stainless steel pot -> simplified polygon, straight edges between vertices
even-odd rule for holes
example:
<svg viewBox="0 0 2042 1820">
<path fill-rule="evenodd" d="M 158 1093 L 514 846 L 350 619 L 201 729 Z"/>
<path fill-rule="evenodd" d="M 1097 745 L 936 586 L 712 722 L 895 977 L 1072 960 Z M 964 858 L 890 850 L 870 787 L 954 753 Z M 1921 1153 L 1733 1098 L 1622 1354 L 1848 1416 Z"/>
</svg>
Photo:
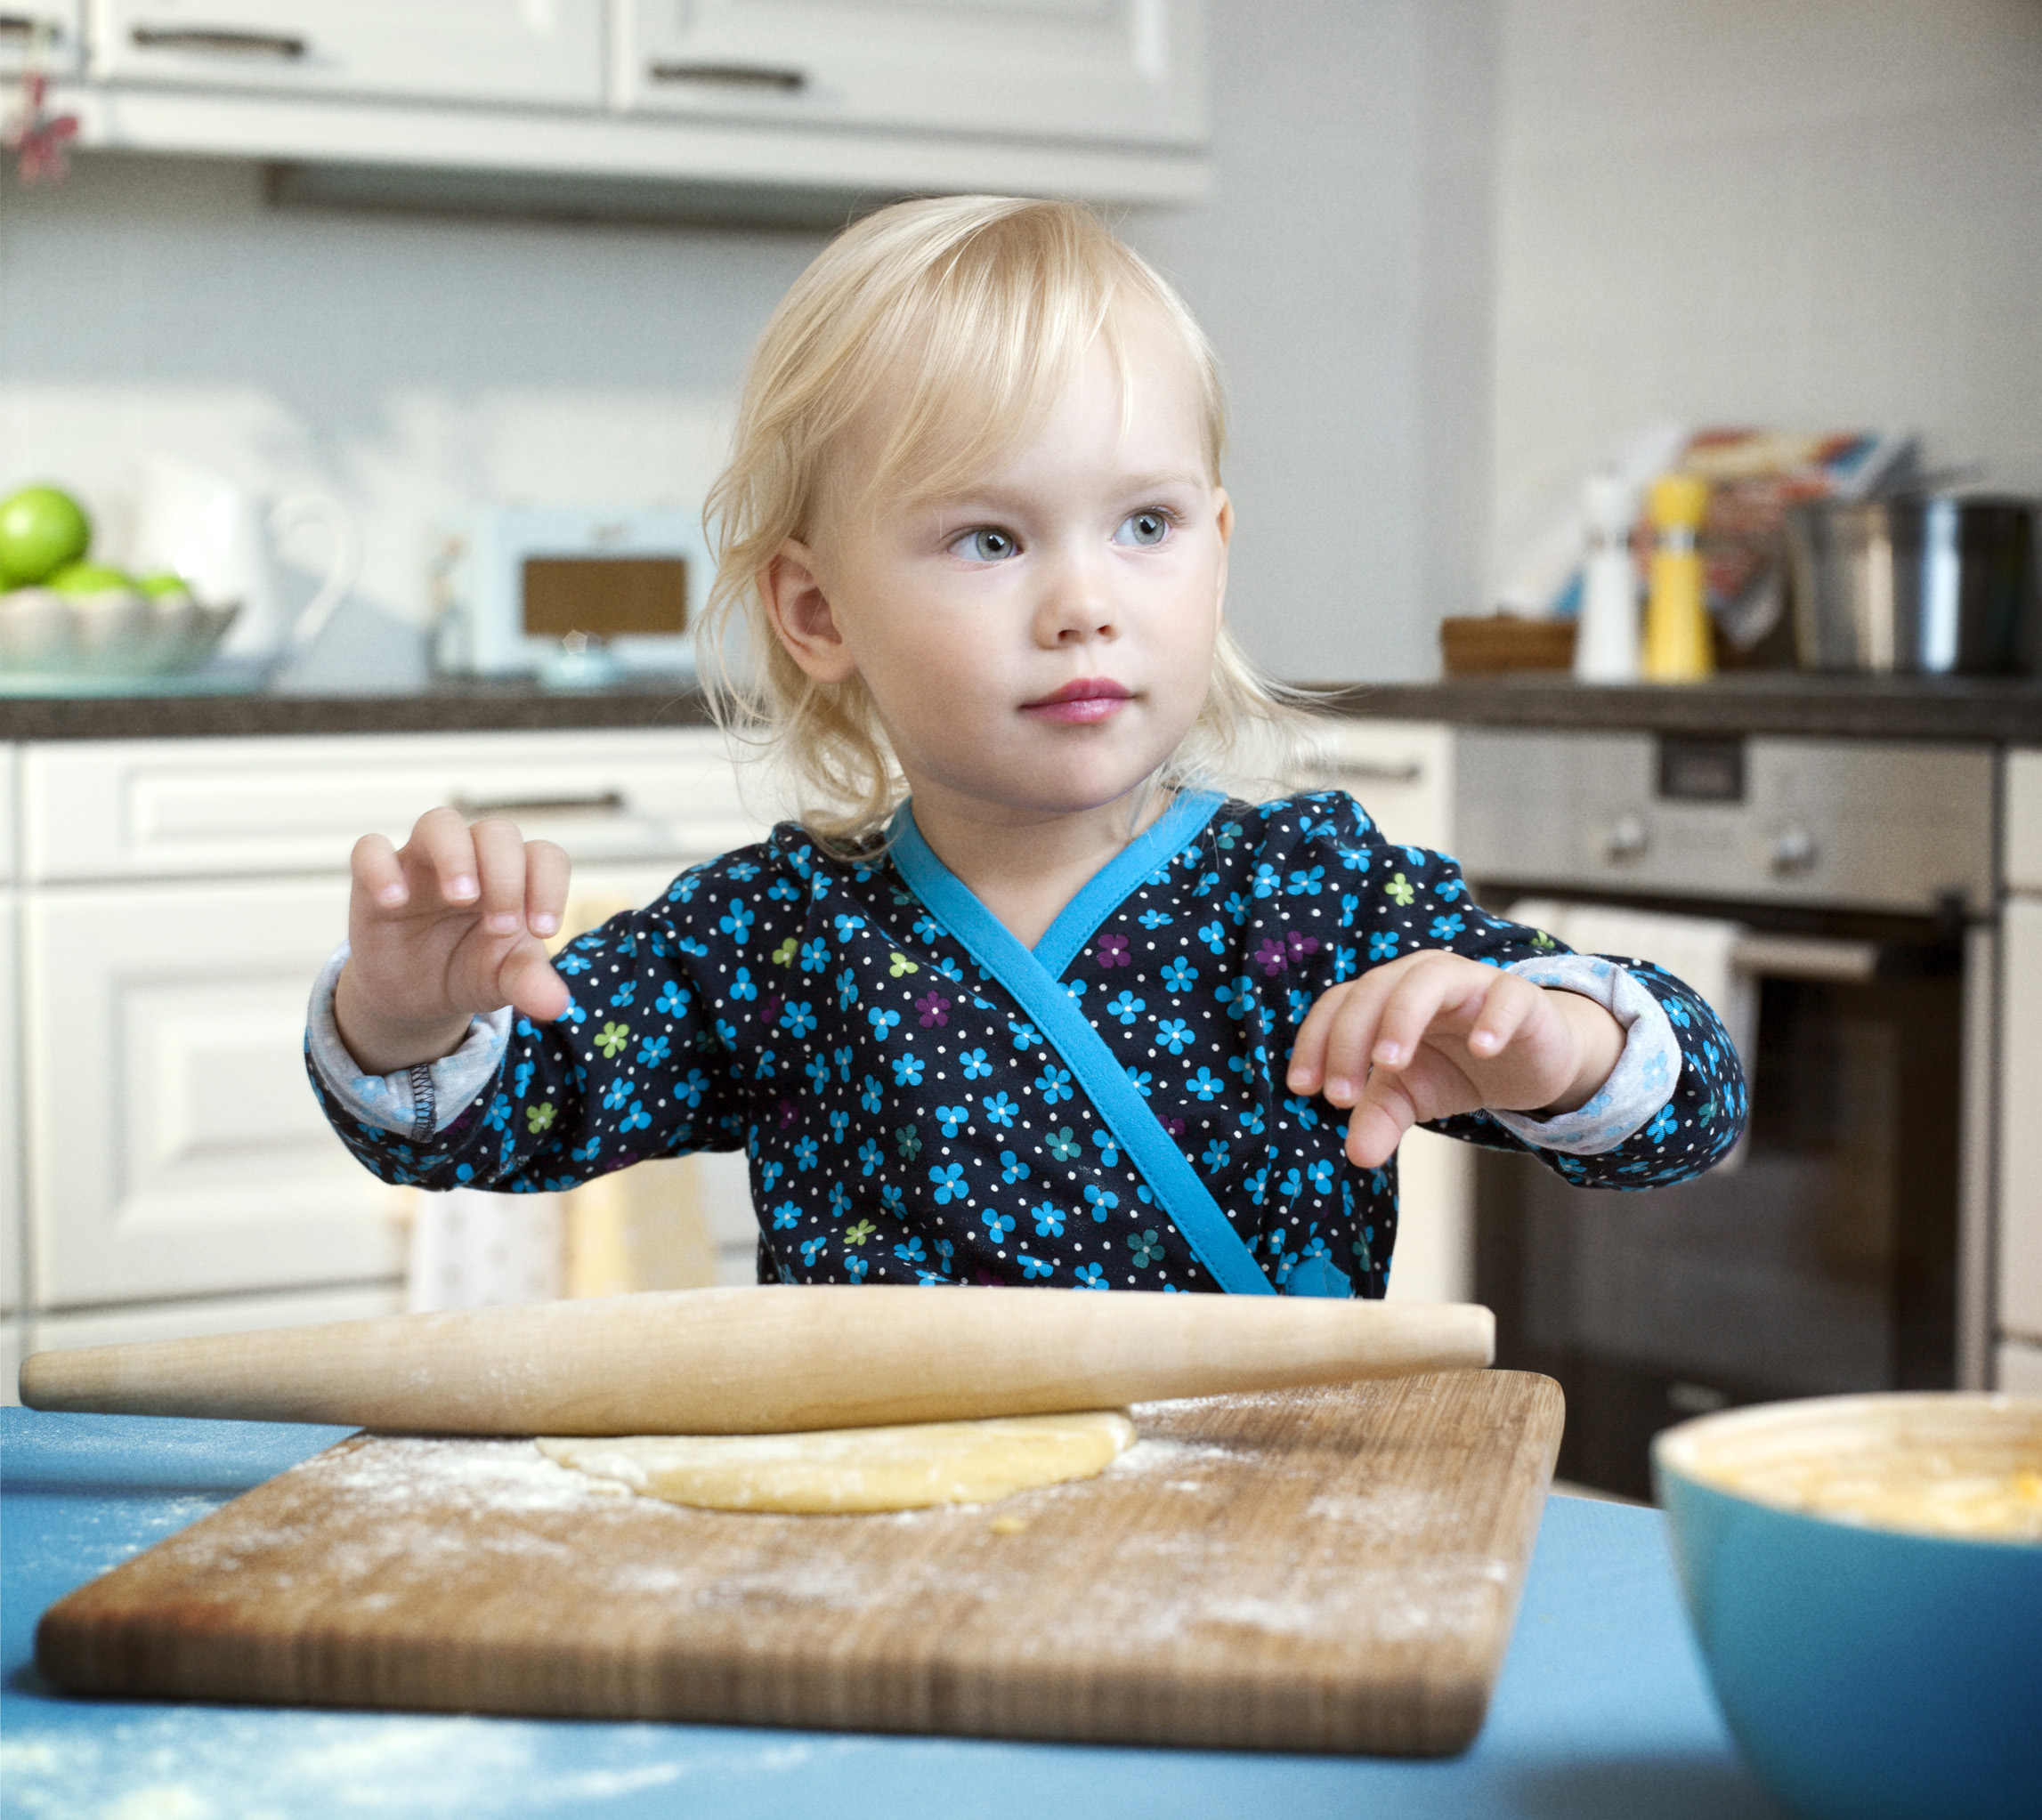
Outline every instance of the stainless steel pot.
<svg viewBox="0 0 2042 1820">
<path fill-rule="evenodd" d="M 1905 674 L 2030 674 L 2042 656 L 2042 609 L 2038 603 L 2037 501 L 2006 497 L 1929 495 L 1869 502 L 1811 501 L 1791 507 L 1786 516 L 1787 565 L 1798 660 L 1803 669 Z"/>
</svg>

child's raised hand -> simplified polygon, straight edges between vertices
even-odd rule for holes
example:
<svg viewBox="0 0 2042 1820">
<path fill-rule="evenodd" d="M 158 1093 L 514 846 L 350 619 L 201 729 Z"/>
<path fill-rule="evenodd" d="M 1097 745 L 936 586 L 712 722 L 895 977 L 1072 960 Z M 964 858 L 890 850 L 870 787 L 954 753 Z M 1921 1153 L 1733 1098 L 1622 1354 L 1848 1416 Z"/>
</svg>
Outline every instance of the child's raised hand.
<svg viewBox="0 0 2042 1820">
<path fill-rule="evenodd" d="M 1527 1112 L 1570 1110 L 1586 1102 L 1606 1080 L 1624 1048 L 1624 1030 L 1604 1008 L 1580 994 L 1542 989 L 1516 975 L 1446 950 L 1421 950 L 1377 967 L 1321 995 L 1301 1026 L 1288 1070 L 1287 1085 L 1294 1094 L 1321 1093 L 1335 1107 L 1353 1107 L 1345 1146 L 1349 1159 L 1365 1169 L 1384 1163 L 1413 1124 L 1489 1107 Z"/>
<path fill-rule="evenodd" d="M 351 955 L 336 993 L 336 1016 L 343 1040 L 361 1067 L 383 1073 L 447 1055 L 460 1043 L 472 1015 L 511 1006 L 539 1020 L 557 1018 L 569 1004 L 568 989 L 550 964 L 542 941 L 559 928 L 570 877 L 569 857 L 553 842 L 523 840 L 515 823 L 495 817 L 467 825 L 453 809 L 440 807 L 420 817 L 401 849 L 380 835 L 364 836 L 352 849 L 349 929 Z"/>
</svg>

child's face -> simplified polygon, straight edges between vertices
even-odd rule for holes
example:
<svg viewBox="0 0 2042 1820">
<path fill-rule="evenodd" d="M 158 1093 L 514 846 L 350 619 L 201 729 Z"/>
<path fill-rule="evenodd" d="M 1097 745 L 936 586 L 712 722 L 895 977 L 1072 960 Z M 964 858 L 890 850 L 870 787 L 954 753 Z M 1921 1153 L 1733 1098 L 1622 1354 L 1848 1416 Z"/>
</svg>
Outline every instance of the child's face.
<svg viewBox="0 0 2042 1820">
<path fill-rule="evenodd" d="M 1224 586 L 1231 506 L 1207 473 L 1195 379 L 1189 360 L 1161 324 L 1137 318 L 1126 335 L 1132 408 L 1123 425 L 1120 385 L 1109 354 L 1096 344 L 1035 438 L 1001 467 L 954 496 L 879 503 L 875 511 L 846 513 L 811 543 L 789 542 L 761 579 L 783 642 L 806 672 L 822 681 L 863 678 L 920 809 L 1014 823 L 1092 811 L 1121 801 L 1171 755 L 1195 719 L 1208 687 Z M 850 469 L 878 443 L 873 433 L 846 455 Z"/>
</svg>

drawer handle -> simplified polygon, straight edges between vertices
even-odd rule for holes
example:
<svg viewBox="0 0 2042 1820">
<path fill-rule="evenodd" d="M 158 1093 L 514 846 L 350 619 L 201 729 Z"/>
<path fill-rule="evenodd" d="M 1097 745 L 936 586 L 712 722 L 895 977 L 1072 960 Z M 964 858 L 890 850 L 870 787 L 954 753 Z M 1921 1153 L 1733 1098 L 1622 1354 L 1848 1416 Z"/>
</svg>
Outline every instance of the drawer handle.
<svg viewBox="0 0 2042 1820">
<path fill-rule="evenodd" d="M 1422 764 L 1415 760 L 1395 762 L 1358 759 L 1342 759 L 1320 768 L 1330 779 L 1408 785 L 1421 781 L 1424 774 Z"/>
<path fill-rule="evenodd" d="M 729 88 L 741 88 L 792 93 L 804 89 L 808 82 L 806 72 L 798 69 L 736 64 L 663 62 L 648 65 L 648 75 L 656 83 L 694 83 Z"/>
<path fill-rule="evenodd" d="M 27 13 L 0 13 L 0 38 L 31 37 L 40 26 L 48 30 L 53 39 L 63 36 L 61 24 L 54 19 L 39 19 Z"/>
<path fill-rule="evenodd" d="M 131 32 L 132 41 L 139 47 L 230 54 L 274 57 L 285 60 L 298 60 L 309 52 L 309 40 L 298 36 L 220 28 L 177 28 L 135 26 Z"/>
<path fill-rule="evenodd" d="M 471 821 L 492 817 L 512 818 L 572 814 L 621 815 L 628 811 L 628 799 L 621 791 L 611 790 L 582 797 L 506 799 L 478 799 L 457 797 L 450 805 L 464 819 Z"/>
<path fill-rule="evenodd" d="M 1874 942 L 1811 937 L 1746 934 L 1732 945 L 1731 960 L 1735 968 L 1756 975 L 1841 983 L 1862 983 L 1876 977 L 1881 954 Z"/>
</svg>

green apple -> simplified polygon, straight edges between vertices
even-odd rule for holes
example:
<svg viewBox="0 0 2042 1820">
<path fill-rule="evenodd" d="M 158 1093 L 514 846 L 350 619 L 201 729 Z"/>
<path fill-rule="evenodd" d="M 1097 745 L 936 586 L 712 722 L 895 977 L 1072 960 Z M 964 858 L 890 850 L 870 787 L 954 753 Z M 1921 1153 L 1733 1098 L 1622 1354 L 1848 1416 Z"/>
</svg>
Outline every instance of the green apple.
<svg viewBox="0 0 2042 1820">
<path fill-rule="evenodd" d="M 148 598 L 159 599 L 190 594 L 190 586 L 182 576 L 170 571 L 160 571 L 134 578 L 132 584 L 135 591 Z"/>
<path fill-rule="evenodd" d="M 85 596 L 116 591 L 131 591 L 134 584 L 124 571 L 102 565 L 75 562 L 45 577 L 43 585 L 56 593 L 75 596 Z"/>
<path fill-rule="evenodd" d="M 76 500 L 56 488 L 38 485 L 24 488 L 0 502 L 0 588 L 42 582 L 58 570 L 78 562 L 89 548 L 92 529 L 88 516 Z"/>
</svg>

